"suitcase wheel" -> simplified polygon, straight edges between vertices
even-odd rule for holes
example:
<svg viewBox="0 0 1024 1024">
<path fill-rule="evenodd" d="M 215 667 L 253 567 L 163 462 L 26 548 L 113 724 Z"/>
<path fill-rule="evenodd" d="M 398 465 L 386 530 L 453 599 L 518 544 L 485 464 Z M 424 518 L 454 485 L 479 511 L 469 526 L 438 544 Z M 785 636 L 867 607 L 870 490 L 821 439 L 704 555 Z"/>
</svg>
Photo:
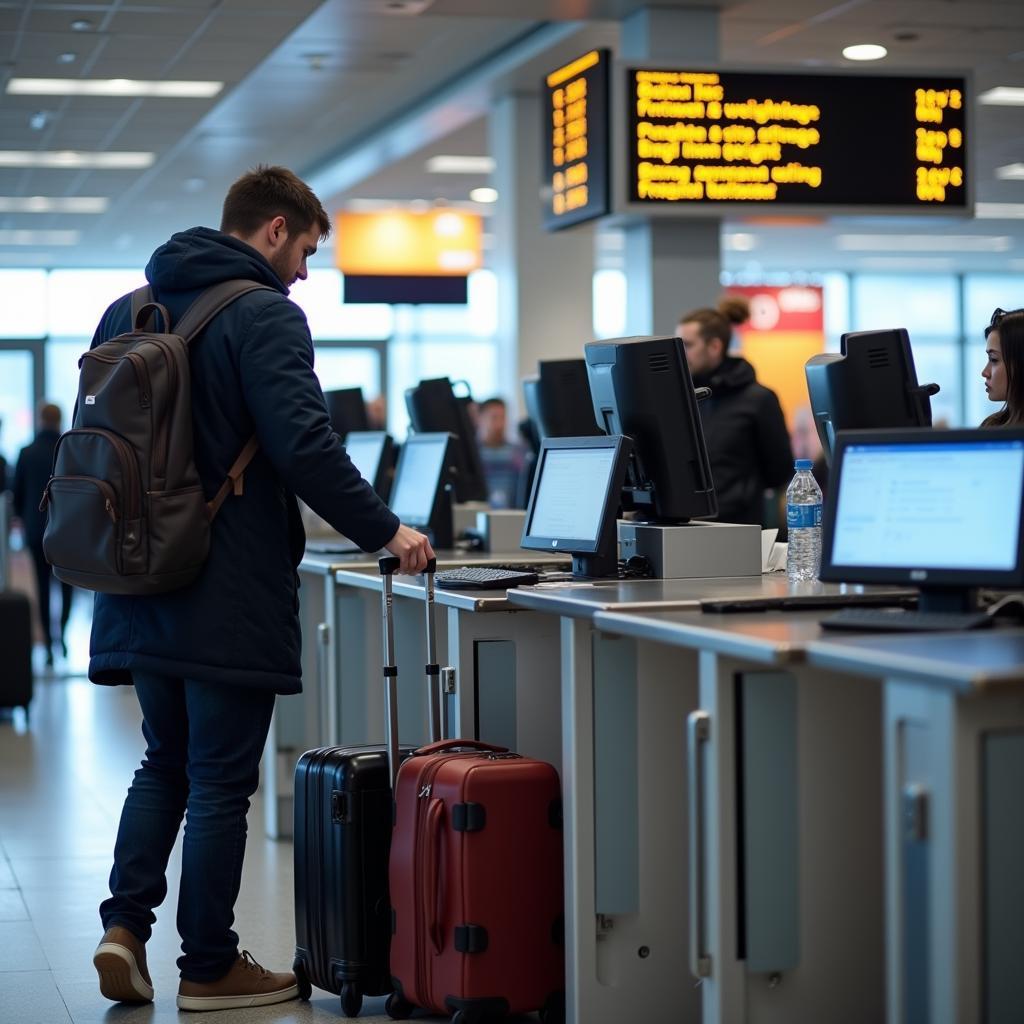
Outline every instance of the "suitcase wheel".
<svg viewBox="0 0 1024 1024">
<path fill-rule="evenodd" d="M 450 1019 L 450 1024 L 483 1024 L 484 1017 L 481 1012 L 476 1011 L 456 1010 Z"/>
<path fill-rule="evenodd" d="M 385 1012 L 394 1020 L 404 1020 L 408 1018 L 414 1010 L 414 1006 L 396 992 L 392 992 L 388 997 L 385 1006 Z"/>
<path fill-rule="evenodd" d="M 347 982 L 342 985 L 340 996 L 340 1000 L 342 1012 L 346 1017 L 358 1017 L 362 1006 L 363 996 L 357 984 L 351 982 Z"/>
<path fill-rule="evenodd" d="M 558 994 L 550 996 L 539 1013 L 541 1024 L 565 1024 L 565 997 L 563 992 Z"/>
<path fill-rule="evenodd" d="M 304 960 L 297 956 L 293 962 L 292 969 L 295 975 L 299 991 L 300 1000 L 307 1001 L 311 998 L 312 988 L 306 969 Z"/>
</svg>

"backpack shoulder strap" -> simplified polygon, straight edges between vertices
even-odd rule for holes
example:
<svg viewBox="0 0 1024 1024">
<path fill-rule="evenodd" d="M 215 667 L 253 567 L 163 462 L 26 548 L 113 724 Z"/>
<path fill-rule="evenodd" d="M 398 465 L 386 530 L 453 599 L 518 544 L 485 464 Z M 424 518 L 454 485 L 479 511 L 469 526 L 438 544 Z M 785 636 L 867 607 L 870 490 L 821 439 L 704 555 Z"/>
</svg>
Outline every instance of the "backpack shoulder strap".
<svg viewBox="0 0 1024 1024">
<path fill-rule="evenodd" d="M 207 504 L 208 518 L 212 522 L 223 503 L 232 492 L 237 496 L 243 495 L 244 472 L 259 448 L 258 437 L 254 434 L 248 441 L 228 472 L 227 478 L 222 484 L 215 495 Z"/>
<path fill-rule="evenodd" d="M 243 295 L 256 290 L 276 291 L 271 287 L 248 280 L 237 279 L 225 281 L 206 289 L 192 304 L 174 326 L 174 333 L 183 338 L 187 344 L 194 340 L 215 316 Z"/>
</svg>

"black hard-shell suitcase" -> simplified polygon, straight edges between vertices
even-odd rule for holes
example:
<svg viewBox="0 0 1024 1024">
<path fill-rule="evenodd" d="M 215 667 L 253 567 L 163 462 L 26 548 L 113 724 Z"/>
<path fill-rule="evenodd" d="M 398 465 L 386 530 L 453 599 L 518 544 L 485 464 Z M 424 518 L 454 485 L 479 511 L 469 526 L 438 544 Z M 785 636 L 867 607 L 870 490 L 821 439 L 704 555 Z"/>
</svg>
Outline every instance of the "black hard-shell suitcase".
<svg viewBox="0 0 1024 1024">
<path fill-rule="evenodd" d="M 27 713 L 33 694 L 31 610 L 28 596 L 23 593 L 14 591 L 0 591 L 0 708 L 24 707 Z"/>
<path fill-rule="evenodd" d="M 399 564 L 397 557 L 382 559 L 387 745 L 320 748 L 304 753 L 296 766 L 294 801 L 294 877 L 296 912 L 296 952 L 293 966 L 303 999 L 309 999 L 312 985 L 340 995 L 342 1012 L 349 1017 L 358 1016 L 364 995 L 383 995 L 392 991 L 389 958 L 391 923 L 388 889 L 388 858 L 392 832 L 393 780 L 399 764 L 414 748 L 397 746 L 397 678 L 394 662 L 391 576 Z M 433 661 L 433 636 L 428 635 L 429 661 Z M 427 567 L 431 592 L 434 562 Z M 436 666 L 430 664 L 427 675 L 436 677 Z"/>
</svg>

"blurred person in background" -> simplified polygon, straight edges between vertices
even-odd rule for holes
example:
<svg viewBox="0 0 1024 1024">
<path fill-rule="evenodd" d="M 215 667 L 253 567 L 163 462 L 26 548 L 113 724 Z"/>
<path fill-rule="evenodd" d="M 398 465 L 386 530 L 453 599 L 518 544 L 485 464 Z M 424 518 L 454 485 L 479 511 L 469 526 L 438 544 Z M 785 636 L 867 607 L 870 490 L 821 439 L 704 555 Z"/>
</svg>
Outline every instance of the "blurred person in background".
<svg viewBox="0 0 1024 1024">
<path fill-rule="evenodd" d="M 48 514 L 39 508 L 41 497 L 51 474 L 55 447 L 61 432 L 62 413 L 59 407 L 51 403 L 41 405 L 38 415 L 38 430 L 33 442 L 21 450 L 15 468 L 13 486 L 13 512 L 21 523 L 25 545 L 29 551 L 34 565 L 40 617 L 46 650 L 46 665 L 52 668 L 54 639 L 51 617 L 51 582 L 55 581 L 43 551 L 43 538 Z M 63 656 L 67 656 L 65 634 L 71 608 L 72 588 L 69 584 L 60 582 L 61 606 L 59 637 Z"/>
<path fill-rule="evenodd" d="M 676 331 L 683 342 L 694 386 L 712 388 L 712 397 L 699 405 L 717 497 L 720 522 L 765 524 L 765 490 L 784 487 L 793 475 L 793 453 L 783 413 L 776 393 L 758 383 L 753 366 L 742 357 L 728 355 L 734 327 L 749 320 L 749 303 L 742 297 L 724 296 L 717 309 L 699 308 L 681 316 Z"/>
<path fill-rule="evenodd" d="M 492 508 L 505 509 L 513 507 L 516 501 L 518 485 L 524 462 L 524 453 L 520 447 L 509 442 L 507 435 L 507 405 L 501 397 L 492 397 L 479 404 L 477 412 L 477 435 L 488 491 L 488 499 Z"/>
<path fill-rule="evenodd" d="M 0 494 L 8 490 L 12 482 L 9 478 L 9 470 L 6 458 L 0 452 Z M 0 436 L 2 436 L 2 430 L 3 422 L 0 418 Z"/>
<path fill-rule="evenodd" d="M 987 362 L 981 374 L 985 382 L 985 386 L 990 402 L 1003 402 L 1003 407 L 985 419 L 980 426 L 987 427 L 1020 426 L 1024 421 L 1024 308 L 1008 312 L 1001 309 L 996 309 L 985 332 Z"/>
</svg>

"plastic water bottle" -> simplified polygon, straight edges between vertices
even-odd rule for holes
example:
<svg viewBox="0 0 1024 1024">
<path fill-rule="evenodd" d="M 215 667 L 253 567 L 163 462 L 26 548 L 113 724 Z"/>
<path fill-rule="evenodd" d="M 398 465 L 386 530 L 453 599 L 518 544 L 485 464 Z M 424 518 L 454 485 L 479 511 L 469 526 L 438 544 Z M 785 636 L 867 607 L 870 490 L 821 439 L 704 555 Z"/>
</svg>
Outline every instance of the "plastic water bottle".
<svg viewBox="0 0 1024 1024">
<path fill-rule="evenodd" d="M 811 472 L 812 460 L 800 459 L 795 462 L 795 474 L 787 490 L 787 527 L 788 533 L 787 576 L 790 581 L 814 580 L 818 577 L 821 551 L 822 515 L 823 495 Z"/>
</svg>

